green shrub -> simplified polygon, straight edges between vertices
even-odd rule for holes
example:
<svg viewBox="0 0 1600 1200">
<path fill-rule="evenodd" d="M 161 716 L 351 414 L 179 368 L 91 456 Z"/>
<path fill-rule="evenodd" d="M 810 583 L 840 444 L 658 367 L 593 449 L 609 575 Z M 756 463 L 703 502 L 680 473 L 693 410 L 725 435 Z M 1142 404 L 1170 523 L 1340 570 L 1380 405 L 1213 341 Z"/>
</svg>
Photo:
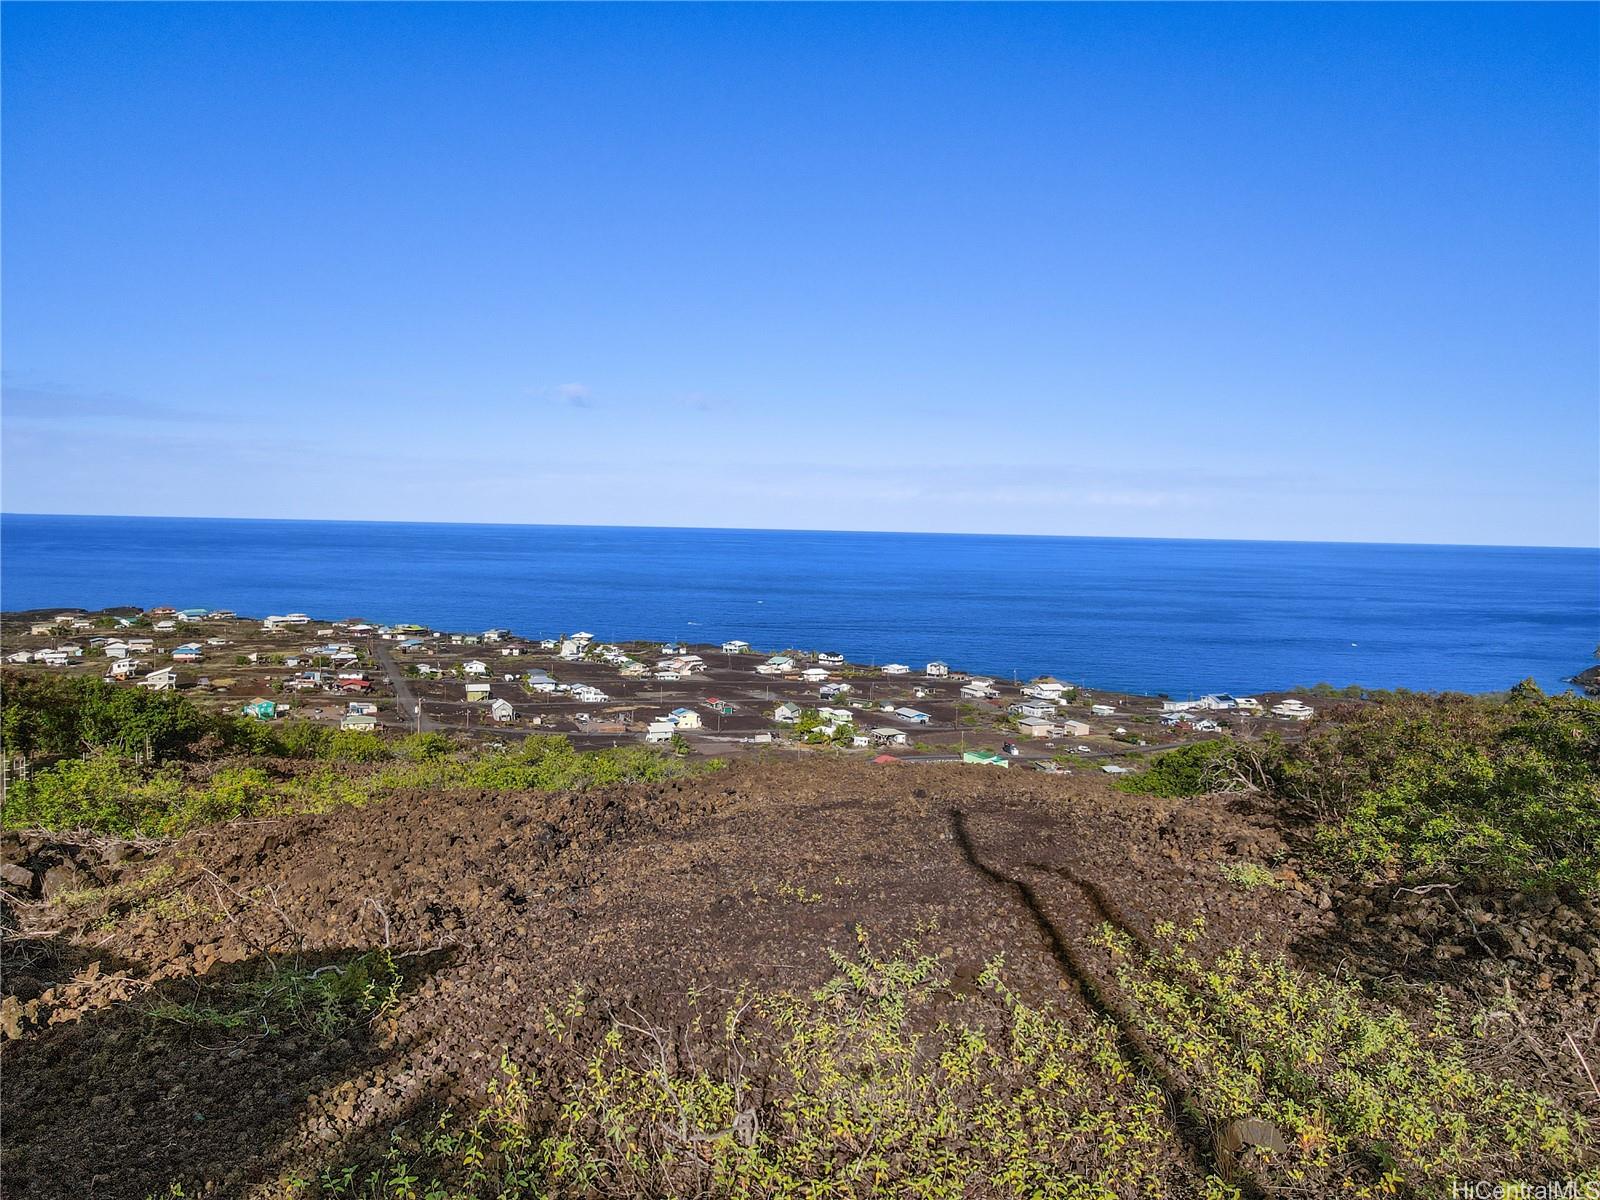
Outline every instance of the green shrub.
<svg viewBox="0 0 1600 1200">
<path fill-rule="evenodd" d="M 1113 785 L 1116 789 L 1130 793 L 1172 798 L 1200 795 L 1224 788 L 1233 757 L 1233 744 L 1227 741 L 1214 740 L 1175 749 L 1157 755 L 1146 769 L 1120 778 Z"/>
<path fill-rule="evenodd" d="M 1600 891 L 1600 702 L 1571 695 L 1545 696 L 1529 682 L 1501 700 L 1453 696 L 1410 696 L 1370 705 L 1315 726 L 1300 745 L 1277 747 L 1263 759 L 1268 788 L 1318 820 L 1317 844 L 1332 860 L 1366 875 L 1455 880 L 1540 890 L 1567 888 L 1589 893 Z"/>
</svg>

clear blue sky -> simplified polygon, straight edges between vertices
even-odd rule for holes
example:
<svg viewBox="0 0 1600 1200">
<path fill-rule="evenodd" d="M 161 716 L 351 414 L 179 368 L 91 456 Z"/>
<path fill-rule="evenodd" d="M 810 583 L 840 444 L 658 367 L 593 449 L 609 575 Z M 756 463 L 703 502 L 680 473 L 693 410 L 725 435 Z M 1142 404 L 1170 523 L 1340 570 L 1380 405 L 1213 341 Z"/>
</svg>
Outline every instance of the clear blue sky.
<svg viewBox="0 0 1600 1200">
<path fill-rule="evenodd" d="M 748 526 L 1583 545 L 1600 541 L 1600 176 L 1595 5 L 875 6 L 6 5 L 4 9 L 4 507 L 9 511 Z"/>
</svg>

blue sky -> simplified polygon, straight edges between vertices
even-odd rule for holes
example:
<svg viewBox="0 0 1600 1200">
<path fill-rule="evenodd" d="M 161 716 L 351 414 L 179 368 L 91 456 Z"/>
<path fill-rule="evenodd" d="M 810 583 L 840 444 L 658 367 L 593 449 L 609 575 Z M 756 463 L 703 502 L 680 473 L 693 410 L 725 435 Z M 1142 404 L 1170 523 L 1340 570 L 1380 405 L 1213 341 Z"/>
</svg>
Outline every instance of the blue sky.
<svg viewBox="0 0 1600 1200">
<path fill-rule="evenodd" d="M 1593 545 L 1600 541 L 1600 193 L 1595 5 L 884 6 L 10 5 L 4 5 L 4 507 L 9 511 L 929 530 L 1033 533 Z"/>
</svg>

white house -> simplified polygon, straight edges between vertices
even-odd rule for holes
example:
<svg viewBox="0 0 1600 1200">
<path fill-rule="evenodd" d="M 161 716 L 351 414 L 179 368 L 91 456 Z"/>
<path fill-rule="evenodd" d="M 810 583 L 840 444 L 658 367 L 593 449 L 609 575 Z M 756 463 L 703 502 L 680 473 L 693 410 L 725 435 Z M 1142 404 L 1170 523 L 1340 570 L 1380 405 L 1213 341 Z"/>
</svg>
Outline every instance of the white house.
<svg viewBox="0 0 1600 1200">
<path fill-rule="evenodd" d="M 514 707 L 511 702 L 502 698 L 494 698 L 490 704 L 490 716 L 495 721 L 504 723 L 514 720 L 516 715 Z"/>
<path fill-rule="evenodd" d="M 119 658 L 113 661 L 107 674 L 107 678 L 114 679 L 125 679 L 134 675 L 147 666 L 146 661 L 132 658 Z"/>
<path fill-rule="evenodd" d="M 927 664 L 925 668 L 925 676 L 929 678 L 941 678 L 948 677 L 950 672 L 949 666 L 943 662 L 935 661 Z"/>
<path fill-rule="evenodd" d="M 828 670 L 822 667 L 811 667 L 801 671 L 801 678 L 808 683 L 820 683 L 824 681 L 828 678 L 829 674 Z"/>
<path fill-rule="evenodd" d="M 574 660 L 580 658 L 583 652 L 583 646 L 575 640 L 570 638 L 562 641 L 558 652 L 561 659 L 568 660 Z"/>
<path fill-rule="evenodd" d="M 1066 686 L 1059 682 L 1048 680 L 1040 680 L 1023 687 L 1022 691 L 1023 695 L 1043 700 L 1056 701 L 1065 693 Z"/>
<path fill-rule="evenodd" d="M 1057 712 L 1055 704 L 1040 700 L 1030 700 L 1010 705 L 1008 710 L 1011 714 L 1024 718 L 1046 720 L 1053 718 Z"/>
<path fill-rule="evenodd" d="M 647 743 L 665 743 L 670 741 L 677 731 L 676 726 L 669 721 L 659 720 L 648 723 L 645 739 Z"/>
<path fill-rule="evenodd" d="M 464 662 L 462 668 L 464 674 L 475 676 L 484 676 L 488 674 L 487 664 L 481 660 L 474 659 Z"/>
<path fill-rule="evenodd" d="M 359 731 L 368 732 L 375 731 L 378 724 L 377 717 L 370 713 L 348 713 L 340 720 L 340 729 L 344 731 Z"/>
<path fill-rule="evenodd" d="M 925 712 L 908 707 L 900 707 L 895 710 L 895 715 L 901 719 L 914 724 L 928 724 L 932 718 Z"/>
<path fill-rule="evenodd" d="M 1105 704 L 1095 704 L 1091 706 L 1091 714 L 1104 717 L 1115 715 L 1115 710 L 1114 706 Z"/>
<path fill-rule="evenodd" d="M 909 665 L 898 663 L 890 663 L 884 665 L 881 669 L 881 673 L 887 676 L 902 676 L 907 675 L 910 671 Z"/>
<path fill-rule="evenodd" d="M 1294 697 L 1279 702 L 1272 707 L 1271 711 L 1273 715 L 1283 718 L 1295 720 L 1307 720 L 1314 716 L 1314 709 Z"/>
<path fill-rule="evenodd" d="M 843 655 L 830 652 L 822 652 L 817 655 L 818 663 L 829 666 L 836 666 L 843 665 L 845 660 Z"/>
<path fill-rule="evenodd" d="M 347 713 L 351 715 L 376 715 L 378 711 L 378 705 L 369 701 L 350 701 L 347 706 Z"/>
<path fill-rule="evenodd" d="M 669 714 L 669 718 L 678 730 L 697 730 L 702 728 L 703 724 L 700 714 L 694 710 L 684 707 L 675 709 Z"/>
<path fill-rule="evenodd" d="M 823 706 L 818 708 L 818 715 L 823 721 L 838 724 L 854 724 L 854 715 L 847 709 Z"/>
<path fill-rule="evenodd" d="M 909 741 L 904 731 L 891 727 L 876 727 L 871 732 L 871 737 L 875 743 L 887 745 L 905 745 Z"/>
<path fill-rule="evenodd" d="M 788 724 L 796 723 L 800 718 L 802 711 L 799 706 L 791 703 L 780 704 L 774 711 L 773 719 L 779 723 Z"/>
<path fill-rule="evenodd" d="M 177 677 L 175 668 L 165 667 L 150 673 L 136 682 L 136 686 L 147 688 L 154 691 L 169 691 L 176 690 L 177 684 Z"/>
<path fill-rule="evenodd" d="M 989 699 L 997 696 L 998 692 L 992 680 L 983 678 L 974 678 L 960 688 L 961 696 L 971 699 Z"/>
<path fill-rule="evenodd" d="M 731 639 L 721 643 L 721 649 L 724 654 L 742 654 L 750 652 L 751 646 L 749 642 L 739 639 Z"/>
<path fill-rule="evenodd" d="M 33 661 L 34 656 L 32 651 L 22 650 L 7 655 L 5 661 L 15 664 L 25 664 Z"/>
</svg>

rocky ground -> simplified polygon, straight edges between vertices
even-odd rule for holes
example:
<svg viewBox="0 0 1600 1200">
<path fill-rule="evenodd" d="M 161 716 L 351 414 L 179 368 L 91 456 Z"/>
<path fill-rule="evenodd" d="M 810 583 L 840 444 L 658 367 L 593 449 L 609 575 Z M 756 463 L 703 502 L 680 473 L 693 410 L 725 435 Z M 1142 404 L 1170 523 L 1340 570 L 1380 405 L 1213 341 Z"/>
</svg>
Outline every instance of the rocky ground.
<svg viewBox="0 0 1600 1200">
<path fill-rule="evenodd" d="M 883 945 L 912 937 L 944 956 L 958 981 L 1004 953 L 1009 983 L 1030 998 L 1076 1005 L 1107 969 L 1090 936 L 1106 920 L 1144 936 L 1155 921 L 1205 916 L 1209 939 L 1286 951 L 1302 963 L 1362 976 L 1421 1005 L 1441 987 L 1467 1007 L 1500 1006 L 1502 1031 L 1489 1043 L 1506 1068 L 1578 1098 L 1585 1087 L 1574 1045 L 1593 1046 L 1600 1001 L 1600 915 L 1592 905 L 1321 882 L 1295 859 L 1295 830 L 1247 797 L 1152 800 L 1113 792 L 1103 779 L 945 766 L 753 762 L 682 782 L 577 795 L 419 794 L 364 809 L 219 827 L 171 845 L 70 844 L 6 835 L 2 879 L 13 900 L 2 1005 L 5 1195 L 142 1199 L 177 1179 L 212 1181 L 217 1195 L 242 1195 L 381 1138 L 397 1121 L 478 1095 L 504 1052 L 537 1064 L 549 1049 L 541 1012 L 579 989 L 666 1026 L 700 1020 L 692 997 L 741 985 L 808 987 L 829 973 L 825 949 L 852 949 L 858 926 Z M 151 1017 L 153 1004 L 204 1001 L 230 982 L 388 946 L 404 972 L 400 1002 L 377 1023 L 327 1040 L 297 1032 L 219 1031 Z M 1224 873 L 1247 864 L 1272 869 L 1248 887 Z"/>
</svg>

